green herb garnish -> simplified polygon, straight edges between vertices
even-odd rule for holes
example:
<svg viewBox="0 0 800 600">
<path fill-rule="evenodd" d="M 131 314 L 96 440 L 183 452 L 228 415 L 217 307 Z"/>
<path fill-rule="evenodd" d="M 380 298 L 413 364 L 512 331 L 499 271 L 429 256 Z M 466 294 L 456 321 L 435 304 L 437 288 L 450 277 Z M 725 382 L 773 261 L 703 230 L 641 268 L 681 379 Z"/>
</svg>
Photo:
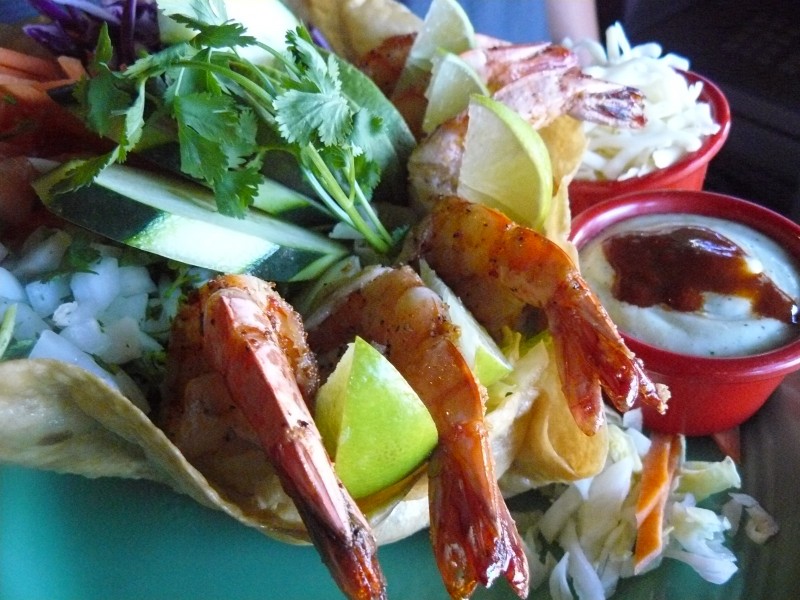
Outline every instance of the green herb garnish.
<svg viewBox="0 0 800 600">
<path fill-rule="evenodd" d="M 2 359 L 12 340 L 16 316 L 17 308 L 17 304 L 8 305 L 0 322 L 0 359 Z"/>
<path fill-rule="evenodd" d="M 374 110 L 374 99 L 359 97 L 375 95 L 360 78 L 365 77 L 341 59 L 316 47 L 303 27 L 287 32 L 288 51 L 281 54 L 247 35 L 244 27 L 238 23 L 208 24 L 189 17 L 174 15 L 174 19 L 199 32 L 190 41 L 173 45 L 160 52 L 144 56 L 123 71 L 113 71 L 111 45 L 106 29 L 101 32 L 89 77 L 75 89 L 88 125 L 100 134 L 114 139 L 118 145 L 105 155 L 75 163 L 68 178 L 59 183 L 59 193 L 87 185 L 109 164 L 125 161 L 146 136 L 148 126 L 163 129 L 165 114 L 172 121 L 172 139 L 179 144 L 180 171 L 208 185 L 214 192 L 217 209 L 225 215 L 244 217 L 264 179 L 265 155 L 270 151 L 290 154 L 315 195 L 310 204 L 334 221 L 341 221 L 357 231 L 377 253 L 388 254 L 395 248 L 399 237 L 386 230 L 370 202 L 385 166 L 393 171 L 414 142 L 409 133 L 398 128 L 392 114 L 391 127 L 385 123 L 386 109 Z M 255 44 L 275 56 L 272 66 L 258 66 L 238 55 L 235 48 Z"/>
</svg>

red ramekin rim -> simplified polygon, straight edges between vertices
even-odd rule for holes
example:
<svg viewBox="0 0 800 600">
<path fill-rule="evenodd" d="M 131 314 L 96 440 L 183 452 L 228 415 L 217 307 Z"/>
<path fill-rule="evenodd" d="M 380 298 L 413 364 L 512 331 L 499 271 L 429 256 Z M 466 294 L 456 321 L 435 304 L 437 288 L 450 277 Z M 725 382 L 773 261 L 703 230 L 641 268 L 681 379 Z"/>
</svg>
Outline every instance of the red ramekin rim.
<svg viewBox="0 0 800 600">
<path fill-rule="evenodd" d="M 571 240 L 579 249 L 609 226 L 632 217 L 650 214 L 677 213 L 690 213 L 728 219 L 747 225 L 776 241 L 794 260 L 800 270 L 800 225 L 765 207 L 747 200 L 713 192 L 692 190 L 659 190 L 629 193 L 599 202 L 572 218 Z M 664 350 L 621 332 L 634 352 L 654 364 L 672 364 L 675 371 L 680 371 L 689 376 L 722 377 L 733 380 L 768 378 L 787 374 L 800 368 L 800 336 L 787 344 L 762 353 L 739 357 L 710 357 L 687 355 Z"/>
</svg>

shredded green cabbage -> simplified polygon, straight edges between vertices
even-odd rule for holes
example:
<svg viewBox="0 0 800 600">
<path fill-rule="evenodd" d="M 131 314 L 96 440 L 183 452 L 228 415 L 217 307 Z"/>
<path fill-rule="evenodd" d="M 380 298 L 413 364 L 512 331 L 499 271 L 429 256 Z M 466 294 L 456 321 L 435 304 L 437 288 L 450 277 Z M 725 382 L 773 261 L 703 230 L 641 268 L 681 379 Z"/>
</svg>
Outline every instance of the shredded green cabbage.
<svg viewBox="0 0 800 600">
<path fill-rule="evenodd" d="M 538 574 L 532 585 L 533 589 L 547 581 L 551 597 L 560 599 L 609 598 L 614 594 L 620 579 L 634 576 L 633 560 L 637 531 L 635 513 L 642 467 L 642 458 L 649 450 L 650 440 L 640 429 L 642 420 L 636 415 L 622 417 L 609 411 L 609 452 L 606 465 L 598 475 L 566 485 L 551 486 L 552 500 L 545 511 L 518 518 L 531 562 Z M 737 528 L 730 515 L 746 512 L 753 539 L 762 541 L 777 531 L 777 526 L 755 500 L 745 494 L 731 494 L 731 501 L 719 510 L 697 505 L 715 494 L 742 486 L 734 460 L 727 457 L 719 461 L 682 461 L 676 472 L 676 481 L 668 499 L 663 527 L 665 541 L 661 556 L 648 569 L 657 568 L 663 559 L 678 560 L 692 567 L 700 577 L 714 584 L 723 584 L 737 571 L 736 556 L 726 545 Z"/>
</svg>

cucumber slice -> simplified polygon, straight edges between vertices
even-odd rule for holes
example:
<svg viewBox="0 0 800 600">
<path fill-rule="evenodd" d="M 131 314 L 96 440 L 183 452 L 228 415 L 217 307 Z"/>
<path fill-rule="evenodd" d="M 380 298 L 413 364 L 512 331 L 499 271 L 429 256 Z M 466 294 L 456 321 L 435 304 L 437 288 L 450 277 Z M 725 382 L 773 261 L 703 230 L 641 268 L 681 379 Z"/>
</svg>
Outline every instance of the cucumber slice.
<svg viewBox="0 0 800 600">
<path fill-rule="evenodd" d="M 119 242 L 185 263 L 227 273 L 247 272 L 272 281 L 295 281 L 313 278 L 348 253 L 343 246 L 317 233 L 254 211 L 249 212 L 247 218 L 237 219 L 216 213 L 213 195 L 207 188 L 187 180 L 115 164 L 104 169 L 89 186 L 62 193 L 57 192 L 59 184 L 76 165 L 66 163 L 43 175 L 34 182 L 33 187 L 46 206 L 62 218 Z"/>
</svg>

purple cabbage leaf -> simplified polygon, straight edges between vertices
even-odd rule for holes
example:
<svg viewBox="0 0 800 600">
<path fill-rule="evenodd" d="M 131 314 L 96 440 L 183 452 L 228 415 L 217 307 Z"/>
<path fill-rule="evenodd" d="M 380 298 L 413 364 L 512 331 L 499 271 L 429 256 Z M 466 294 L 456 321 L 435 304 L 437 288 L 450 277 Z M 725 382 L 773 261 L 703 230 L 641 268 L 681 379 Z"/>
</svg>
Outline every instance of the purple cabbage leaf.
<svg viewBox="0 0 800 600">
<path fill-rule="evenodd" d="M 115 55 L 112 62 L 114 67 L 121 68 L 132 63 L 143 52 L 154 52 L 161 48 L 156 0 L 102 0 L 98 3 L 87 0 L 29 0 L 30 5 L 47 20 L 27 25 L 22 28 L 27 35 L 55 54 L 76 57 L 86 64 L 90 61 L 103 24 L 107 24 Z"/>
</svg>

